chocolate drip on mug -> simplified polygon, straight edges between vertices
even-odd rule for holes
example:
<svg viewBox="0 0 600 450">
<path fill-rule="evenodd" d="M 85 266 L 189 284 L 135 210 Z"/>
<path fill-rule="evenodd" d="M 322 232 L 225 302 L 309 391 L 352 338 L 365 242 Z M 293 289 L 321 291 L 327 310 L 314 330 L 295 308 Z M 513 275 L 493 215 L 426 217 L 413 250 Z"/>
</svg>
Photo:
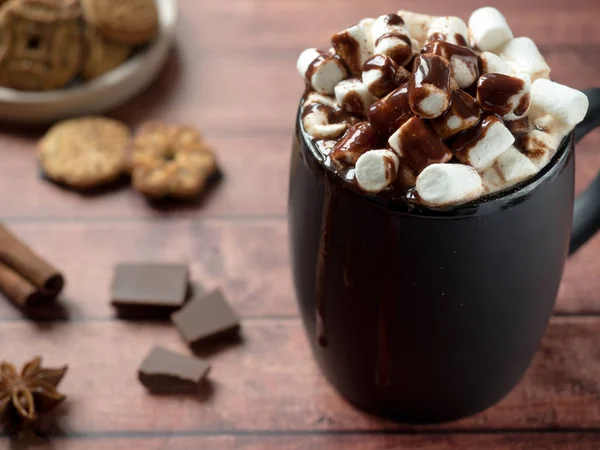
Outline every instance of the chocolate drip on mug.
<svg viewBox="0 0 600 450">
<path fill-rule="evenodd" d="M 346 255 L 344 263 L 343 273 L 344 277 L 344 282 L 347 287 L 354 287 L 355 282 L 354 279 L 354 262 L 355 242 L 351 240 L 348 244 L 346 248 Z"/>
<path fill-rule="evenodd" d="M 325 183 L 325 193 L 322 213 L 321 232 L 317 258 L 316 287 L 316 327 L 318 344 L 322 347 L 327 347 L 327 332 L 325 312 L 326 302 L 326 287 L 328 267 L 335 216 L 334 211 L 336 207 L 337 199 L 337 187 L 334 178 L 335 174 L 327 170 L 324 171 Z"/>
<path fill-rule="evenodd" d="M 377 329 L 377 354 L 376 383 L 379 388 L 386 388 L 391 384 L 392 376 L 392 359 L 391 338 L 394 316 L 394 306 L 397 290 L 398 283 L 394 276 L 393 269 L 396 265 L 396 258 L 398 251 L 398 246 L 399 238 L 397 229 L 398 224 L 394 218 L 390 217 L 385 232 L 385 256 L 382 263 L 380 295 L 379 300 L 379 313 Z"/>
</svg>

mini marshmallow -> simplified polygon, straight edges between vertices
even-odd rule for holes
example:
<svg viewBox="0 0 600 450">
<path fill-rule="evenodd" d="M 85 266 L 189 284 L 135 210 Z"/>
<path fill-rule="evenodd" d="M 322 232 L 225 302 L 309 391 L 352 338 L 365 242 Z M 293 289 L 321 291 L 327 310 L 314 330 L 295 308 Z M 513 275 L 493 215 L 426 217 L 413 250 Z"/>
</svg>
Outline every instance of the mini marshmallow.
<svg viewBox="0 0 600 450">
<path fill-rule="evenodd" d="M 441 139 L 445 140 L 476 125 L 479 121 L 481 115 L 481 111 L 475 99 L 465 92 L 461 90 L 456 90 L 452 92 L 452 98 L 451 107 L 441 116 L 435 119 L 430 120 L 429 125 Z"/>
<path fill-rule="evenodd" d="M 422 53 L 432 53 L 445 58 L 449 61 L 452 69 L 452 78 L 456 81 L 459 88 L 466 88 L 470 86 L 476 81 L 479 76 L 479 63 L 477 54 L 469 48 L 439 40 L 435 40 L 425 45 L 422 50 Z"/>
<path fill-rule="evenodd" d="M 446 59 L 436 55 L 430 54 L 424 54 L 419 56 L 415 59 L 413 75 L 408 85 L 409 95 L 409 104 L 412 111 L 417 115 L 423 118 L 431 119 L 441 116 L 450 106 L 451 89 L 450 85 L 451 77 L 451 68 L 449 63 Z"/>
<path fill-rule="evenodd" d="M 527 73 L 530 77 L 532 81 L 542 78 L 547 79 L 550 77 L 550 68 L 539 51 L 536 45 L 530 38 L 524 37 L 519 37 L 509 41 L 499 50 L 499 56 L 516 66 L 517 71 L 523 73 Z"/>
<path fill-rule="evenodd" d="M 381 191 L 393 183 L 397 175 L 399 163 L 398 157 L 392 151 L 385 149 L 380 150 L 372 150 L 367 152 L 360 156 L 356 164 L 355 171 L 355 178 L 359 186 L 365 191 L 371 193 L 376 193 Z"/>
<path fill-rule="evenodd" d="M 448 42 L 452 44 L 463 46 L 468 46 L 468 31 L 467 26 L 462 19 L 452 16 L 445 17 L 441 17 L 431 22 L 430 26 L 427 33 L 429 41 L 436 40 L 440 40 Z"/>
<path fill-rule="evenodd" d="M 475 10 L 471 15 L 468 22 L 470 35 L 473 45 L 483 51 L 492 51 L 498 48 L 513 38 L 513 34 L 507 23 L 505 18 L 496 8 L 490 7 L 485 7 Z"/>
<path fill-rule="evenodd" d="M 342 135 L 347 128 L 347 124 L 343 123 L 330 123 L 330 115 L 335 112 L 332 108 L 322 104 L 314 103 L 307 108 L 305 107 L 302 120 L 304 129 L 313 139 L 335 139 Z"/>
<path fill-rule="evenodd" d="M 509 63 L 497 55 L 493 53 L 487 52 L 483 52 L 480 54 L 481 70 L 481 74 L 489 73 L 512 74 L 516 72 L 516 69 Z"/>
<path fill-rule="evenodd" d="M 350 113 L 366 115 L 370 106 L 377 100 L 369 91 L 362 81 L 355 79 L 349 79 L 339 82 L 335 87 L 335 91 L 336 99 L 342 110 Z"/>
<path fill-rule="evenodd" d="M 527 115 L 523 117 L 515 120 L 509 121 L 505 121 L 505 124 L 510 131 L 518 138 L 524 135 L 533 129 L 534 129 L 534 125 Z"/>
<path fill-rule="evenodd" d="M 483 170 L 481 174 L 485 191 L 489 193 L 495 192 L 513 186 L 518 183 L 530 178 L 538 172 L 538 168 L 524 155 L 515 146 L 510 146 L 507 150 L 500 155 L 490 166 Z"/>
<path fill-rule="evenodd" d="M 571 129 L 583 120 L 587 112 L 589 105 L 589 101 L 586 95 L 580 91 L 552 81 L 543 79 L 539 79 L 533 82 L 531 90 L 531 110 L 529 116 L 536 118 L 548 114 L 556 118 L 557 120 Z"/>
<path fill-rule="evenodd" d="M 297 62 L 297 68 L 299 73 L 312 88 L 318 92 L 324 94 L 333 94 L 335 85 L 347 77 L 348 73 L 342 61 L 337 57 L 325 54 L 316 49 L 312 48 L 302 52 Z"/>
<path fill-rule="evenodd" d="M 398 64 L 403 65 L 410 61 L 412 57 L 412 43 L 408 32 L 401 17 L 395 14 L 380 16 L 374 23 L 371 30 L 375 54 L 380 54 L 388 56 Z"/>
<path fill-rule="evenodd" d="M 432 22 L 439 18 L 438 16 L 434 16 L 416 13 L 404 10 L 400 10 L 397 14 L 403 18 L 408 31 L 411 38 L 417 41 L 416 48 L 420 48 L 425 42 L 427 38 L 427 33 Z"/>
<path fill-rule="evenodd" d="M 457 136 L 450 146 L 455 152 L 456 157 L 464 164 L 469 164 L 479 171 L 489 165 L 502 153 L 515 142 L 515 138 L 510 131 L 498 117 L 494 115 L 487 115 L 480 121 L 478 125 Z"/>
<path fill-rule="evenodd" d="M 349 28 L 332 36 L 331 41 L 332 46 L 350 70 L 353 75 L 360 75 L 363 65 L 374 53 L 374 47 L 371 35 L 371 28 L 374 23 L 371 19 L 364 19 L 357 25 Z"/>
<path fill-rule="evenodd" d="M 548 132 L 535 129 L 526 134 L 522 139 L 520 143 L 520 147 L 524 153 L 538 169 L 543 168 L 552 158 L 555 155 L 564 135 L 562 132 Z"/>
<path fill-rule="evenodd" d="M 514 120 L 525 115 L 530 106 L 530 101 L 531 81 L 529 75 L 525 74 L 520 74 L 510 75 L 494 73 L 489 73 L 481 76 L 477 84 L 477 101 L 482 109 L 497 114 L 504 115 L 507 120 Z"/>
<path fill-rule="evenodd" d="M 325 105 L 331 108 L 336 109 L 340 107 L 336 102 L 335 98 L 331 96 L 322 94 L 315 92 L 310 92 L 306 97 L 304 101 L 304 108 L 306 108 L 312 104 L 320 104 Z"/>
<path fill-rule="evenodd" d="M 372 95 L 379 98 L 383 97 L 395 89 L 401 84 L 409 80 L 411 74 L 404 68 L 398 65 L 390 57 L 383 55 L 376 55 L 368 60 L 363 67 L 362 77 L 362 81 Z"/>
<path fill-rule="evenodd" d="M 483 193 L 483 186 L 481 177 L 476 170 L 469 166 L 458 164 L 432 164 L 425 169 L 417 178 L 416 183 L 416 190 L 423 202 L 432 206 L 448 206 L 468 202 L 477 198 Z"/>
<path fill-rule="evenodd" d="M 404 159 L 416 173 L 419 173 L 431 164 L 446 162 L 452 158 L 452 154 L 450 150 L 444 143 L 420 118 L 413 116 L 408 120 L 389 138 L 388 143 L 398 156 Z"/>
<path fill-rule="evenodd" d="M 377 134 L 369 122 L 361 122 L 352 126 L 348 131 L 336 144 L 330 154 L 331 159 L 337 166 L 346 167 L 354 165 L 362 154 L 372 149 L 377 145 L 378 139 Z"/>
<path fill-rule="evenodd" d="M 405 26 L 403 18 L 396 14 L 390 14 L 386 15 L 383 15 L 377 18 L 372 24 L 371 31 L 373 42 L 376 42 L 379 37 L 386 33 L 397 31 L 402 33 L 408 36 L 408 31 Z"/>
</svg>

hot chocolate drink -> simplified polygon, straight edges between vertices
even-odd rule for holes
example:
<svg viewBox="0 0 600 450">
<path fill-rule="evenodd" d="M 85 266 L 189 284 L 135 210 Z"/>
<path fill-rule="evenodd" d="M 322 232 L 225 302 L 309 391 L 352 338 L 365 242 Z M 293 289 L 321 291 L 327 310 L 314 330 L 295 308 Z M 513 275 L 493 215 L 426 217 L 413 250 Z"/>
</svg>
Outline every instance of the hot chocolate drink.
<svg viewBox="0 0 600 450">
<path fill-rule="evenodd" d="M 303 127 L 321 153 L 322 163 L 330 170 L 347 181 L 348 185 L 366 193 L 415 202 L 434 207 L 447 207 L 466 203 L 487 195 L 502 191 L 533 178 L 554 156 L 562 140 L 584 117 L 589 105 L 585 94 L 549 80 L 551 70 L 530 38 L 515 38 L 502 14 L 494 8 L 486 7 L 474 11 L 467 25 L 458 17 L 436 17 L 401 11 L 374 19 L 368 18 L 351 27 L 332 36 L 330 51 L 308 49 L 300 55 L 297 66 L 307 85 L 307 93 L 303 100 Z"/>
<path fill-rule="evenodd" d="M 587 114 L 588 96 L 550 80 L 550 70 L 534 43 L 529 38 L 515 38 L 502 15 L 492 7 L 475 10 L 467 24 L 457 17 L 434 17 L 405 11 L 365 20 L 332 36 L 330 50 L 306 49 L 296 64 L 308 87 L 298 111 L 290 177 L 289 222 L 292 269 L 299 306 L 313 353 L 327 379 L 345 398 L 362 409 L 412 423 L 450 420 L 480 411 L 498 401 L 514 387 L 532 360 L 551 315 L 568 249 L 574 198 L 573 127 L 584 119 L 579 135 L 591 130 L 595 114 Z M 577 245 L 589 237 L 598 200 L 587 199 L 574 228 Z M 599 93 L 590 111 L 600 111 Z"/>
</svg>

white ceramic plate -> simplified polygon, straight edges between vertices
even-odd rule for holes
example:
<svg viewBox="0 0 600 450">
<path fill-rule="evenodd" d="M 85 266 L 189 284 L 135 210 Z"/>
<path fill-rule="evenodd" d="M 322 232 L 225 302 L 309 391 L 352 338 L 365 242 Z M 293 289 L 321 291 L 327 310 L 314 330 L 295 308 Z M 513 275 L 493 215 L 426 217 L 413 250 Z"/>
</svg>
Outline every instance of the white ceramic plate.
<svg viewBox="0 0 600 450">
<path fill-rule="evenodd" d="M 89 82 L 59 90 L 44 92 L 24 92 L 0 87 L 0 119 L 18 123 L 47 123 L 78 115 L 101 114 L 122 104 L 138 94 L 154 80 L 163 66 L 175 37 L 177 17 L 177 0 L 156 0 L 159 12 L 159 33 L 156 39 L 146 48 L 115 69 Z"/>
</svg>

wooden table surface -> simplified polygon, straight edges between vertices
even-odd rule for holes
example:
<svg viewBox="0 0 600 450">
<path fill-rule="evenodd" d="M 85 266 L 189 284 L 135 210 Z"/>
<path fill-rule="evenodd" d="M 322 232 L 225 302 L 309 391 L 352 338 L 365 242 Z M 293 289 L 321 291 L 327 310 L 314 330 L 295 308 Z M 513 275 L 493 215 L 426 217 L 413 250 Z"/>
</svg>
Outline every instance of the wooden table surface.
<svg viewBox="0 0 600 450">
<path fill-rule="evenodd" d="M 200 127 L 217 150 L 226 178 L 200 206 L 156 210 L 128 188 L 88 197 L 62 190 L 39 179 L 33 145 L 43 131 L 4 125 L 0 126 L 0 217 L 22 238 L 64 270 L 69 281 L 58 308 L 33 321 L 8 303 L 0 300 L 0 358 L 20 363 L 39 353 L 50 366 L 68 363 L 71 368 L 61 388 L 69 396 L 47 447 L 61 450 L 82 449 L 339 449 L 592 449 L 600 446 L 600 235 L 569 260 L 553 318 L 534 363 L 516 389 L 495 407 L 474 417 L 438 426 L 411 427 L 364 415 L 346 404 L 323 379 L 311 358 L 294 299 L 287 248 L 286 206 L 289 153 L 295 110 L 303 85 L 295 70 L 295 59 L 303 47 L 325 45 L 330 35 L 363 17 L 404 9 L 466 17 L 481 3 L 475 0 L 404 0 L 180 0 L 181 18 L 176 49 L 160 79 L 141 96 L 112 114 L 133 126 L 150 119 L 189 123 Z M 130 261 L 189 261 L 193 278 L 210 288 L 221 286 L 243 318 L 243 342 L 204 355 L 213 365 L 209 384 L 199 397 L 149 396 L 137 380 L 135 369 L 155 343 L 183 352 L 188 351 L 171 324 L 117 321 L 109 304 L 109 287 L 115 262 Z M 527 35 L 537 41 L 553 70 L 553 79 L 581 89 L 600 84 L 600 2 L 596 0 L 492 0 L 506 15 L 516 35 Z M 577 184 L 580 191 L 600 167 L 600 133 L 590 135 L 578 148 Z M 0 435 L 0 449 L 19 448 Z"/>
</svg>

